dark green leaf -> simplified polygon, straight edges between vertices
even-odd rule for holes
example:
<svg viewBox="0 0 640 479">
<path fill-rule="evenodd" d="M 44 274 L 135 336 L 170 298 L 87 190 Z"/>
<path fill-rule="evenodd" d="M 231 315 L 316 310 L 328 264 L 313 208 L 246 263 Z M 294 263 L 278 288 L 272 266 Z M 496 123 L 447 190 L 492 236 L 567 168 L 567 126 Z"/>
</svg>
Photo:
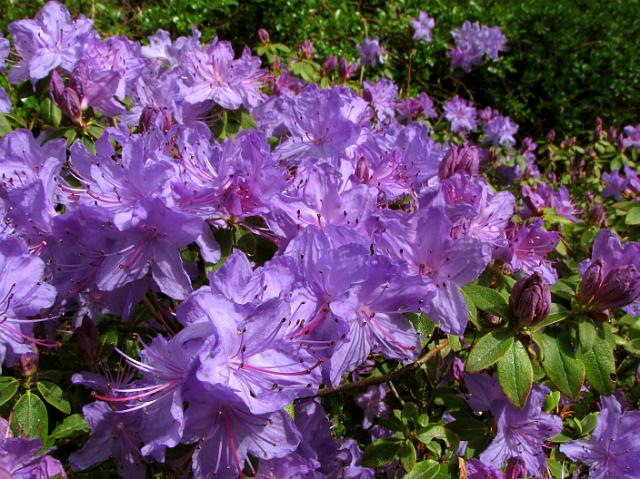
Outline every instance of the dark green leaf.
<svg viewBox="0 0 640 479">
<path fill-rule="evenodd" d="M 507 301 L 499 292 L 494 289 L 474 284 L 470 284 L 463 287 L 462 289 L 465 294 L 465 298 L 469 298 L 475 305 L 479 309 L 505 318 L 510 316 L 509 309 Z"/>
<path fill-rule="evenodd" d="M 64 413 L 68 415 L 71 411 L 70 403 L 64 398 L 62 389 L 54 383 L 46 381 L 39 381 L 37 384 L 37 388 L 42 396 L 48 403 Z"/>
<path fill-rule="evenodd" d="M 44 441 L 48 434 L 48 416 L 46 407 L 39 397 L 27 391 L 17 402 L 14 407 L 12 413 L 13 415 L 11 425 L 12 431 L 15 436 L 25 436 L 31 438 L 38 436 Z"/>
<path fill-rule="evenodd" d="M 511 347 L 514 341 L 513 335 L 510 330 L 503 329 L 491 331 L 480 338 L 471 351 L 465 365 L 465 370 L 471 373 L 480 371 L 489 367 L 496 363 Z"/>
<path fill-rule="evenodd" d="M 40 104 L 40 116 L 45 124 L 50 126 L 59 127 L 62 116 L 62 111 L 54 104 L 50 98 L 44 98 Z"/>
<path fill-rule="evenodd" d="M 0 406 L 12 399 L 18 390 L 19 386 L 19 381 L 12 377 L 0 377 Z"/>
<path fill-rule="evenodd" d="M 586 372 L 586 378 L 590 385 L 599 393 L 604 395 L 608 395 L 612 394 L 615 388 L 615 361 L 613 353 L 613 349 L 602 323 L 595 324 L 590 320 L 585 319 L 580 322 L 579 327 L 579 339 L 578 358 L 584 364 Z"/>
<path fill-rule="evenodd" d="M 573 399 L 577 399 L 585 377 L 585 368 L 582 362 L 575 359 L 573 349 L 568 335 L 562 333 L 556 329 L 549 329 L 543 333 L 538 332 L 533 335 L 534 340 L 540 349 L 542 360 L 542 366 L 547 376 L 560 391 Z"/>
<path fill-rule="evenodd" d="M 531 389 L 533 380 L 533 369 L 528 354 L 526 350 L 520 341 L 516 341 L 498 363 L 497 368 L 499 382 L 509 401 L 521 409 L 525 405 Z"/>
<path fill-rule="evenodd" d="M 402 443 L 401 439 L 384 437 L 376 440 L 365 448 L 362 458 L 362 465 L 366 467 L 380 467 L 386 464 L 396 457 L 401 449 Z"/>
</svg>

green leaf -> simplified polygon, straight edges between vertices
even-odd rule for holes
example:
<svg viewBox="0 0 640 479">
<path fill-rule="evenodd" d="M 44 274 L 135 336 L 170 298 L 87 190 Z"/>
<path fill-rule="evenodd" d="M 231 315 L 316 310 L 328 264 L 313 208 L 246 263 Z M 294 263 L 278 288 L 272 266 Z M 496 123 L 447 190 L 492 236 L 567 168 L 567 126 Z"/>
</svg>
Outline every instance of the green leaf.
<svg viewBox="0 0 640 479">
<path fill-rule="evenodd" d="M 48 416 L 46 407 L 39 397 L 28 391 L 17 401 L 12 411 L 13 416 L 11 424 L 12 433 L 16 436 L 25 436 L 31 438 L 38 436 L 44 441 L 48 434 Z"/>
<path fill-rule="evenodd" d="M 635 207 L 628 211 L 625 219 L 625 223 L 628 225 L 639 225 L 640 223 L 640 207 Z"/>
<path fill-rule="evenodd" d="M 477 308 L 475 304 L 472 300 L 470 296 L 462 288 L 461 291 L 466 303 L 469 315 L 469 320 L 478 330 L 482 329 L 480 324 L 478 320 L 478 313 Z"/>
<path fill-rule="evenodd" d="M 38 381 L 37 388 L 40 393 L 47 403 L 66 414 L 70 414 L 71 410 L 70 403 L 64 398 L 62 389 L 54 383 L 47 381 Z"/>
<path fill-rule="evenodd" d="M 487 368 L 491 366 L 501 359 L 512 346 L 514 341 L 514 337 L 510 330 L 500 329 L 489 332 L 480 338 L 471 351 L 465 365 L 465 370 L 470 373 L 477 372 Z"/>
<path fill-rule="evenodd" d="M 547 376 L 556 387 L 564 394 L 574 399 L 577 399 L 585 378 L 585 368 L 583 363 L 575 358 L 572 346 L 568 335 L 562 333 L 556 329 L 551 329 L 542 333 L 538 332 L 533 334 L 533 339 L 540 348 L 542 359 L 542 366 Z"/>
<path fill-rule="evenodd" d="M 434 479 L 438 474 L 440 470 L 440 464 L 433 460 L 428 460 L 417 463 L 410 473 L 409 473 L 404 476 L 404 479 Z"/>
<path fill-rule="evenodd" d="M 523 408 L 530 393 L 533 381 L 533 370 L 530 359 L 526 350 L 520 341 L 516 341 L 498 363 L 497 368 L 499 382 L 509 401 L 518 407 Z"/>
<path fill-rule="evenodd" d="M 400 460 L 406 472 L 410 472 L 414 467 L 416 463 L 417 454 L 414 445 L 409 441 L 405 441 L 402 446 L 399 453 Z"/>
<path fill-rule="evenodd" d="M 44 98 L 40 104 L 39 110 L 40 116 L 46 125 L 57 127 L 60 125 L 62 114 L 61 110 L 54 104 L 50 98 Z"/>
<path fill-rule="evenodd" d="M 384 437 L 376 440 L 365 448 L 362 458 L 362 465 L 366 467 L 381 467 L 389 462 L 397 456 L 402 446 L 402 441 L 397 438 Z"/>
<path fill-rule="evenodd" d="M 89 431 L 89 427 L 84 418 L 81 414 L 73 414 L 68 416 L 59 424 L 55 427 L 50 436 L 57 439 L 69 438 Z"/>
<path fill-rule="evenodd" d="M 583 436 L 590 434 L 595 428 L 597 424 L 598 419 L 600 412 L 593 412 L 585 416 L 581 421 L 581 428 Z"/>
<path fill-rule="evenodd" d="M 0 406 L 12 399 L 18 390 L 19 386 L 19 381 L 12 377 L 0 377 Z"/>
<path fill-rule="evenodd" d="M 475 305 L 479 309 L 506 318 L 510 315 L 509 309 L 507 301 L 497 290 L 475 284 L 469 284 L 462 288 L 466 298 L 468 297 Z"/>
<path fill-rule="evenodd" d="M 543 407 L 544 411 L 548 413 L 554 410 L 558 405 L 562 394 L 558 391 L 552 391 L 546 396 L 544 400 Z"/>
<path fill-rule="evenodd" d="M 612 394 L 615 388 L 615 361 L 613 353 L 613 349 L 602 323 L 595 324 L 590 320 L 584 320 L 579 323 L 579 345 L 577 358 L 584 364 L 586 372 L 586 379 L 597 392 L 604 395 L 608 395 Z"/>
<path fill-rule="evenodd" d="M 533 325 L 532 330 L 537 331 L 545 327 L 559 322 L 564 320 L 569 317 L 569 313 L 565 311 L 553 314 L 549 314 L 545 319 L 540 322 Z"/>
<path fill-rule="evenodd" d="M 48 449 L 54 446 L 56 440 L 71 438 L 89 431 L 89 427 L 84 418 L 81 414 L 73 414 L 66 417 L 61 423 L 57 425 L 49 436 L 44 444 L 43 449 Z"/>
</svg>

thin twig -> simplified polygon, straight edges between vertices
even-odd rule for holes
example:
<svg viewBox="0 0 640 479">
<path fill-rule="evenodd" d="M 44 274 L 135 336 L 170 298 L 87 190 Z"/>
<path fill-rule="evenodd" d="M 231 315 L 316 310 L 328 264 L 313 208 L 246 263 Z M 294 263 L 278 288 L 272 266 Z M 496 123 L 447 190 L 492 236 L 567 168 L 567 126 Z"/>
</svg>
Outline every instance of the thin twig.
<svg viewBox="0 0 640 479">
<path fill-rule="evenodd" d="M 414 362 L 404 367 L 397 371 L 383 375 L 369 378 L 358 382 L 345 384 L 339 387 L 333 389 L 327 388 L 319 390 L 316 395 L 309 397 L 320 397 L 352 391 L 395 380 L 409 373 L 418 369 L 436 355 L 449 344 L 448 338 L 433 349 L 424 354 Z"/>
</svg>

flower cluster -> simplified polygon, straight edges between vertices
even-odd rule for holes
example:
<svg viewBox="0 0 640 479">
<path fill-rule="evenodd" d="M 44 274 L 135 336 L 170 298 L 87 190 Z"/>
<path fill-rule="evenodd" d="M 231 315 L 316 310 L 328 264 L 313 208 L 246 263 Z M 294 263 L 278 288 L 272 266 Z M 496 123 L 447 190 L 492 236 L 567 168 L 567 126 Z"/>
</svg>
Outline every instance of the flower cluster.
<svg viewBox="0 0 640 479">
<path fill-rule="evenodd" d="M 460 68 L 467 72 L 474 66 L 482 64 L 485 55 L 495 62 L 498 58 L 500 52 L 505 50 L 506 38 L 498 27 L 491 27 L 481 26 L 478 22 L 472 23 L 466 20 L 461 27 L 452 31 L 452 35 L 455 41 L 455 46 L 449 53 L 452 68 Z"/>
</svg>

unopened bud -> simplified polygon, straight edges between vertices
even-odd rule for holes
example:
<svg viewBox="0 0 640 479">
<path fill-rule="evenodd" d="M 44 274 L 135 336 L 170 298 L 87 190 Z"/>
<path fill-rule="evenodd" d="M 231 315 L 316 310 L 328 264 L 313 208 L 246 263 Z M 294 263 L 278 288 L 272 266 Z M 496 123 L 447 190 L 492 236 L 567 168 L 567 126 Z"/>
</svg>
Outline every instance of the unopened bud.
<svg viewBox="0 0 640 479">
<path fill-rule="evenodd" d="M 589 221 L 593 224 L 600 227 L 607 227 L 607 217 L 604 207 L 599 203 L 595 203 L 589 213 Z"/>
<path fill-rule="evenodd" d="M 38 350 L 35 344 L 31 346 L 32 351 L 30 352 L 21 354 L 18 359 L 18 365 L 20 373 L 23 377 L 27 377 L 31 376 L 37 372 L 38 366 L 39 355 Z"/>
<path fill-rule="evenodd" d="M 546 137 L 547 143 L 551 144 L 552 143 L 554 142 L 556 137 L 556 133 L 555 130 L 551 130 L 547 133 Z"/>
<path fill-rule="evenodd" d="M 270 38 L 269 34 L 267 30 L 263 28 L 259 28 L 261 29 L 258 29 L 258 36 L 262 44 L 269 44 L 270 42 Z"/>
<path fill-rule="evenodd" d="M 300 56 L 304 59 L 309 60 L 313 59 L 314 54 L 314 50 L 313 43 L 309 40 L 305 40 L 299 47 L 299 52 Z"/>
<path fill-rule="evenodd" d="M 505 479 L 523 479 L 527 476 L 527 472 L 526 467 L 524 461 L 521 457 L 511 457 L 508 461 L 504 476 Z"/>
<path fill-rule="evenodd" d="M 464 144 L 451 147 L 440 164 L 439 171 L 439 176 L 441 180 L 448 178 L 459 172 L 465 172 L 471 175 L 476 175 L 479 170 L 480 157 L 478 148 L 469 144 Z"/>
<path fill-rule="evenodd" d="M 509 303 L 511 311 L 518 318 L 520 325 L 530 325 L 538 323 L 547 317 L 551 304 L 551 294 L 547 283 L 540 274 L 536 272 L 527 277 L 524 277 L 517 281 L 510 294 Z"/>
<path fill-rule="evenodd" d="M 324 73 L 327 74 L 337 68 L 338 61 L 337 57 L 334 55 L 329 55 L 325 60 L 322 68 Z"/>
</svg>

